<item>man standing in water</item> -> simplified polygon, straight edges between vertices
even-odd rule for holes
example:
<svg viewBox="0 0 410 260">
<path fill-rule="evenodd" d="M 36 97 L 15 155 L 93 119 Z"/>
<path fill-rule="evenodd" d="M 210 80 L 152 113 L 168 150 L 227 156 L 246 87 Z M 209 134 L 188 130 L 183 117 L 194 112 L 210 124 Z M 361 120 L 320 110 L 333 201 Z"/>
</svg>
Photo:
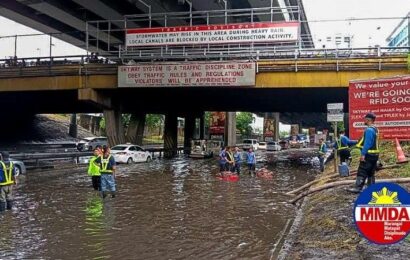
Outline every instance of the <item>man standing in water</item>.
<svg viewBox="0 0 410 260">
<path fill-rule="evenodd" d="M 17 185 L 17 179 L 15 175 L 15 168 L 13 164 L 10 160 L 8 152 L 2 152 L 0 159 L 0 213 L 5 211 L 6 209 L 11 210 L 13 205 L 13 185 Z"/>
<path fill-rule="evenodd" d="M 235 152 L 233 156 L 234 156 L 234 163 L 235 161 L 234 167 L 234 171 L 238 174 L 236 175 L 240 175 L 241 164 L 242 162 L 242 157 L 241 159 L 242 154 L 239 149 L 239 147 L 235 146 Z"/>
<path fill-rule="evenodd" d="M 233 151 L 232 147 L 228 147 L 227 150 L 226 154 L 227 166 L 227 170 L 233 172 L 235 167 L 235 163 L 234 158 Z"/>
<path fill-rule="evenodd" d="M 110 148 L 109 148 L 105 146 L 103 148 L 103 155 L 96 159 L 95 161 L 98 165 L 99 164 L 101 176 L 101 194 L 104 199 L 107 195 L 107 191 L 110 191 L 111 193 L 112 198 L 115 198 L 116 186 L 115 177 L 116 163 L 114 157 L 110 155 Z"/>
<path fill-rule="evenodd" d="M 226 162 L 227 164 L 226 155 L 226 148 L 224 147 L 223 146 L 219 154 L 219 158 L 220 172 L 222 172 L 226 171 Z"/>
<path fill-rule="evenodd" d="M 254 173 L 256 168 L 256 158 L 255 153 L 254 153 L 252 148 L 251 147 L 248 151 L 247 156 L 247 162 L 249 173 L 250 174 Z"/>
<path fill-rule="evenodd" d="M 370 185 L 375 183 L 375 173 L 379 156 L 379 146 L 378 137 L 379 131 L 374 125 L 376 117 L 373 113 L 368 113 L 365 117 L 365 124 L 367 127 L 364 132 L 363 136 L 357 145 L 361 150 L 361 155 L 356 180 L 355 187 L 347 190 L 354 193 L 360 193 L 367 179 L 367 184 Z"/>
<path fill-rule="evenodd" d="M 88 175 L 91 176 L 92 184 L 93 188 L 97 191 L 100 191 L 101 183 L 101 176 L 99 164 L 96 163 L 96 160 L 102 155 L 100 146 L 97 146 L 94 150 L 94 155 L 90 160 L 88 170 Z"/>
</svg>

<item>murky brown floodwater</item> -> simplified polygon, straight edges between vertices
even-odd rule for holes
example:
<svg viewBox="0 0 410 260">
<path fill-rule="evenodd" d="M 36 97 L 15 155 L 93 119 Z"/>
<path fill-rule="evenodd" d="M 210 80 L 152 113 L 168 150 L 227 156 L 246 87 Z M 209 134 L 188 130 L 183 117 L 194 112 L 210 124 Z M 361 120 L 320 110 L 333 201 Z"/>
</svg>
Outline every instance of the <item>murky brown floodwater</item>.
<svg viewBox="0 0 410 260">
<path fill-rule="evenodd" d="M 194 160 L 179 158 L 171 161 L 156 160 L 149 164 L 141 164 L 120 167 L 117 182 L 119 193 L 116 199 L 107 198 L 104 202 L 89 186 L 91 181 L 85 175 L 84 169 L 74 169 L 66 172 L 58 171 L 46 173 L 29 173 L 24 183 L 20 184 L 16 193 L 16 205 L 13 211 L 0 216 L 0 259 L 167 259 L 269 259 L 284 228 L 294 213 L 294 207 L 285 203 L 288 198 L 282 193 L 313 179 L 312 175 L 306 173 L 307 167 L 299 168 L 285 162 L 270 168 L 276 173 L 273 180 L 265 180 L 243 175 L 238 183 L 226 182 L 217 179 L 213 176 L 218 170 L 214 160 Z"/>
</svg>

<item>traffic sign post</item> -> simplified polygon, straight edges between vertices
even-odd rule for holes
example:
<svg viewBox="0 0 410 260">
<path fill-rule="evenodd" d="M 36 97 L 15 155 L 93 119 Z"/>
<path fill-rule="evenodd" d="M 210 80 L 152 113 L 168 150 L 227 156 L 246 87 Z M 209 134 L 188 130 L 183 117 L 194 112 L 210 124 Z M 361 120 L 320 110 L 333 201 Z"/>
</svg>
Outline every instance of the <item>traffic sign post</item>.
<svg viewBox="0 0 410 260">
<path fill-rule="evenodd" d="M 337 142 L 337 122 L 343 122 L 344 120 L 343 105 L 343 103 L 328 103 L 327 106 L 328 113 L 327 114 L 327 121 L 329 122 L 333 122 L 334 127 L 334 141 Z M 338 155 L 337 153 L 337 149 L 335 149 L 334 154 L 334 165 L 335 173 L 338 173 L 338 164 L 337 159 Z"/>
</svg>

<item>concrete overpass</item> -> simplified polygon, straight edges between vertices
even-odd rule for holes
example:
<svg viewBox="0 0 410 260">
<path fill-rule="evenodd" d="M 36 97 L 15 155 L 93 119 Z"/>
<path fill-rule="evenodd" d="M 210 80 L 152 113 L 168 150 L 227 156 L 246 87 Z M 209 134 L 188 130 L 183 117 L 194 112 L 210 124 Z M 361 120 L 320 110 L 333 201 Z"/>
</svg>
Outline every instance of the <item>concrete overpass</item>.
<svg viewBox="0 0 410 260">
<path fill-rule="evenodd" d="M 134 117 L 134 138 L 141 130 L 146 113 L 159 113 L 166 114 L 165 146 L 173 152 L 176 145 L 176 130 L 177 116 L 187 117 L 186 137 L 192 136 L 194 119 L 202 116 L 204 111 L 297 112 L 325 112 L 326 104 L 332 102 L 343 102 L 347 111 L 347 82 L 352 79 L 382 77 L 407 73 L 405 54 L 378 50 L 315 50 L 303 6 L 300 0 L 239 0 L 235 1 L 167 0 L 121 0 L 117 1 L 101 0 L 2 0 L 0 4 L 0 14 L 6 17 L 83 48 L 90 52 L 99 52 L 100 57 L 51 57 L 46 59 L 37 57 L 21 59 L 16 57 L 11 61 L 0 61 L 0 102 L 9 109 L 5 120 L 11 125 L 23 122 L 31 115 L 39 113 L 82 113 L 104 112 L 107 122 L 107 134 L 112 144 L 124 141 L 120 119 L 121 113 L 131 113 Z M 118 65 L 136 63 L 154 64 L 165 61 L 192 62 L 239 61 L 256 64 L 255 84 L 250 87 L 224 86 L 204 87 L 155 87 L 119 88 L 117 74 Z M 222 41 L 215 44 L 187 44 L 183 46 L 165 45 L 124 48 L 125 42 L 124 32 L 129 28 L 152 27 L 188 26 L 244 23 L 254 25 L 258 22 L 272 22 L 278 24 L 297 24 L 297 37 L 291 41 L 253 42 L 226 44 Z M 234 118 L 228 117 L 228 134 L 235 135 Z M 106 58 L 104 64 L 97 60 L 102 56 Z M 8 132 L 13 134 L 13 128 L 7 128 Z"/>
<path fill-rule="evenodd" d="M 111 122 L 111 128 L 108 132 L 113 143 L 124 141 L 123 137 L 119 137 L 121 126 L 119 119 L 120 113 L 130 113 L 135 115 L 138 124 L 146 113 L 157 113 L 166 114 L 169 119 L 165 124 L 172 125 L 176 124 L 176 117 L 187 117 L 192 123 L 195 118 L 201 118 L 204 111 L 294 112 L 303 113 L 326 113 L 326 103 L 343 102 L 346 113 L 348 108 L 348 84 L 350 79 L 373 78 L 408 74 L 406 55 L 390 55 L 376 58 L 345 58 L 337 60 L 321 58 L 297 60 L 265 60 L 257 62 L 256 86 L 252 87 L 205 87 L 117 88 L 117 64 L 81 64 L 21 67 L 4 67 L 0 69 L 0 102 L 8 111 L 6 122 L 17 124 L 29 115 L 41 113 L 91 113 L 105 111 L 106 120 Z"/>
<path fill-rule="evenodd" d="M 210 1 L 194 0 L 190 1 L 180 0 L 118 0 L 114 1 L 106 0 L 1 0 L 0 4 L 0 15 L 44 33 L 48 34 L 82 48 L 86 48 L 90 51 L 96 51 L 107 56 L 117 52 L 124 43 L 124 15 L 138 15 L 140 19 L 128 22 L 128 28 L 148 27 L 187 25 L 190 20 L 172 17 L 172 13 L 204 12 L 212 10 L 221 10 L 220 14 L 231 13 L 231 10 L 272 7 L 277 11 L 272 11 L 270 20 L 274 21 L 307 20 L 301 0 L 244 0 L 226 1 L 222 0 Z M 306 22 L 302 22 L 301 31 L 303 47 L 312 48 L 313 43 L 309 27 Z M 250 18 L 228 14 L 227 23 L 250 22 Z M 269 15 L 256 12 L 252 17 L 252 23 L 266 20 Z M 195 24 L 206 24 L 206 18 L 203 16 L 194 20 Z M 213 24 L 226 22 L 223 16 L 212 20 Z M 164 19 L 164 15 L 169 17 Z"/>
</svg>

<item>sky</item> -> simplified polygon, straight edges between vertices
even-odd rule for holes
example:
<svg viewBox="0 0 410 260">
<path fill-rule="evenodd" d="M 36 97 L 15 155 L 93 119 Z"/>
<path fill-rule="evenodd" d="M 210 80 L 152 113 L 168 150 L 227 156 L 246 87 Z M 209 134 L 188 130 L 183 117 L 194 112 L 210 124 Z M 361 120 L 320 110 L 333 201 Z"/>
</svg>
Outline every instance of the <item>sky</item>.
<svg viewBox="0 0 410 260">
<path fill-rule="evenodd" d="M 345 35 L 353 35 L 353 47 L 365 47 L 377 45 L 386 46 L 386 39 L 389 35 L 399 23 L 401 19 L 382 20 L 350 21 L 347 19 L 356 18 L 371 18 L 394 17 L 406 17 L 410 9 L 410 0 L 303 0 L 304 6 L 308 21 L 313 21 L 309 23 L 312 34 L 315 40 L 316 48 L 320 48 L 324 44 L 326 44 L 325 39 L 328 36 L 333 36 L 338 33 Z M 341 22 L 312 22 L 320 20 L 346 20 Z"/>
<path fill-rule="evenodd" d="M 365 47 L 378 45 L 382 46 L 386 45 L 386 39 L 400 21 L 400 19 L 395 19 L 356 21 L 347 21 L 353 18 L 405 17 L 410 10 L 410 0 L 302 0 L 313 38 L 315 42 L 316 48 L 322 48 L 325 44 L 329 48 L 330 43 L 326 41 L 327 36 L 333 37 L 340 32 L 344 36 L 353 36 L 352 47 Z M 41 33 L 32 29 L 7 19 L 0 16 L 0 58 L 6 58 L 10 56 L 14 56 L 14 37 L 8 38 L 1 38 L 4 36 Z M 40 36 L 19 37 L 17 41 L 17 57 L 49 56 L 49 35 Z M 84 50 L 63 42 L 57 39 L 53 38 L 52 55 L 78 55 L 85 54 Z M 258 118 L 254 124 L 254 127 L 262 128 L 263 123 L 263 119 Z M 288 126 L 281 126 L 281 130 L 285 130 L 289 128 Z M 327 20 L 344 20 L 331 22 Z"/>
<path fill-rule="evenodd" d="M 325 45 L 331 44 L 326 41 L 326 37 L 340 33 L 344 36 L 349 35 L 353 36 L 353 47 L 365 47 L 377 45 L 386 46 L 385 39 L 400 21 L 399 19 L 387 20 L 347 21 L 352 18 L 369 18 L 392 17 L 405 17 L 410 10 L 410 0 L 302 0 L 314 40 L 317 48 L 321 48 Z M 10 38 L 1 38 L 3 36 L 7 36 L 19 34 L 31 34 L 39 32 L 9 20 L 0 16 L 0 58 L 6 58 L 10 56 L 14 56 L 14 37 Z M 17 57 L 49 56 L 49 36 L 32 36 L 30 37 L 19 37 L 17 41 Z M 57 55 L 63 55 L 69 53 L 73 55 L 85 54 L 84 50 L 68 44 L 53 38 L 52 54 Z M 341 22 L 325 22 L 321 20 L 346 20 Z"/>
</svg>

